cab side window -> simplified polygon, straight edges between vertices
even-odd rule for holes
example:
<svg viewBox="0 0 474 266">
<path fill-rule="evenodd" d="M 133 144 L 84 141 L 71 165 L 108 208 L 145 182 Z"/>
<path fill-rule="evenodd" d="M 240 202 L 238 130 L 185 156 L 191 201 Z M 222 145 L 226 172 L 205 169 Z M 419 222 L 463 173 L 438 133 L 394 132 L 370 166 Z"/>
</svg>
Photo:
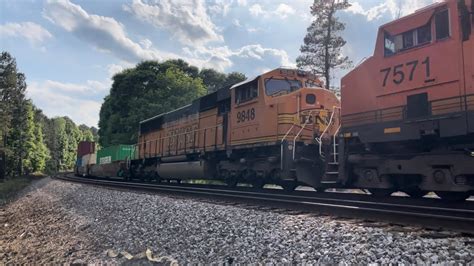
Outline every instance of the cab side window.
<svg viewBox="0 0 474 266">
<path fill-rule="evenodd" d="M 390 56 L 396 53 L 395 44 L 392 36 L 391 36 L 387 33 L 385 33 L 384 44 L 384 52 L 385 56 Z"/>
<path fill-rule="evenodd" d="M 390 56 L 402 51 L 406 50 L 423 45 L 431 43 L 432 39 L 431 30 L 431 21 L 425 25 L 403 33 L 398 35 L 392 36 L 385 32 L 385 56 Z"/>
<path fill-rule="evenodd" d="M 249 101 L 258 97 L 258 79 L 255 80 L 235 88 L 235 103 L 238 104 L 243 103 Z"/>
<path fill-rule="evenodd" d="M 417 44 L 420 45 L 427 43 L 430 43 L 432 39 L 431 32 L 431 22 L 426 25 L 417 29 Z"/>
<path fill-rule="evenodd" d="M 450 35 L 450 31 L 449 14 L 448 9 L 447 9 L 440 12 L 435 15 L 436 35 L 436 39 L 439 40 L 445 39 L 449 37 Z"/>
</svg>

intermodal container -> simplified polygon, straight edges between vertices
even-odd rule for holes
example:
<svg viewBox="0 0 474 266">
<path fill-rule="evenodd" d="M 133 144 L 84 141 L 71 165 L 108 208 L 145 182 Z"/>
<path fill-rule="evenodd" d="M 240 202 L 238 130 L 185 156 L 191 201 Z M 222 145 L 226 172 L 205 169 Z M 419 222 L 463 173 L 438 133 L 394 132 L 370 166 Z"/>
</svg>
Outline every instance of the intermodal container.
<svg viewBox="0 0 474 266">
<path fill-rule="evenodd" d="M 95 152 L 95 142 L 85 141 L 81 141 L 80 143 L 79 141 L 77 152 L 77 158 L 83 158 L 81 157 L 87 154 L 91 154 Z"/>
<path fill-rule="evenodd" d="M 97 155 L 96 162 L 98 164 L 106 164 L 111 163 L 117 161 L 121 161 L 129 159 L 133 159 L 135 155 L 135 146 L 133 145 L 117 145 L 115 146 L 111 146 L 97 151 Z"/>
<path fill-rule="evenodd" d="M 83 156 L 82 157 L 82 166 L 84 166 L 96 164 L 96 154 L 94 153 L 92 154 L 87 154 Z"/>
<path fill-rule="evenodd" d="M 91 154 L 88 164 L 88 165 L 92 165 L 96 164 L 97 156 L 97 155 L 98 154 L 94 153 L 92 154 Z"/>
</svg>

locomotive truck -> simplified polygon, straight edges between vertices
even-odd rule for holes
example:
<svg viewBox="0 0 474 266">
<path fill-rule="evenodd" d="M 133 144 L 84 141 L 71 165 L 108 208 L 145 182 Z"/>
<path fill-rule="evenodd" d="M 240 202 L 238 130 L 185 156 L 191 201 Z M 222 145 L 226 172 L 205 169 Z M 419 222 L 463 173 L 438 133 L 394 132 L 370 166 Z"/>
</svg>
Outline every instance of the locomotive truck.
<svg viewBox="0 0 474 266">
<path fill-rule="evenodd" d="M 474 0 L 446 0 L 379 27 L 374 54 L 341 79 L 341 102 L 332 91 L 323 88 L 323 84 L 316 76 L 300 70 L 280 68 L 199 98 L 189 105 L 141 122 L 138 142 L 132 156 L 112 164 L 112 170 L 127 178 L 172 179 L 219 179 L 234 187 L 239 182 L 248 182 L 259 188 L 268 183 L 276 183 L 291 191 L 300 183 L 320 190 L 331 187 L 368 189 L 373 195 L 386 196 L 395 191 L 403 191 L 414 197 L 420 197 L 433 190 L 443 199 L 462 200 L 473 194 L 474 188 L 474 35 L 472 30 L 474 22 Z"/>
</svg>

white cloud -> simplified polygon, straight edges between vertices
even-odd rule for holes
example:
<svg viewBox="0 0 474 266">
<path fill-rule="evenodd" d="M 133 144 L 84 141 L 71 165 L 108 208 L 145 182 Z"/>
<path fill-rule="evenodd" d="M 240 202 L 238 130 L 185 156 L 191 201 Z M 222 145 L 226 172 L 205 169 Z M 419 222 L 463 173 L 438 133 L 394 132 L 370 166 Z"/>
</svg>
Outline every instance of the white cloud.
<svg viewBox="0 0 474 266">
<path fill-rule="evenodd" d="M 116 74 L 123 71 L 125 69 L 122 65 L 114 64 L 111 64 L 107 65 L 107 70 L 109 77 L 113 77 Z"/>
<path fill-rule="evenodd" d="M 140 41 L 140 43 L 144 49 L 149 49 L 151 48 L 153 43 L 152 44 L 151 40 L 147 39 L 144 39 Z"/>
<path fill-rule="evenodd" d="M 233 50 L 226 46 L 220 47 L 198 47 L 193 51 L 189 48 L 184 49 L 185 53 L 195 58 L 200 58 L 201 64 L 207 67 L 212 67 L 220 71 L 222 71 L 234 65 L 234 61 L 239 61 L 241 66 L 255 65 L 261 67 L 276 67 L 284 65 L 285 66 L 294 66 L 294 64 L 290 61 L 287 53 L 283 50 L 263 47 L 259 44 L 253 44 L 244 46 L 238 49 Z"/>
<path fill-rule="evenodd" d="M 53 36 L 49 31 L 42 27 L 42 26 L 32 22 L 23 22 L 19 23 L 7 23 L 3 25 L 0 25 L 0 35 L 3 37 L 21 37 L 27 39 L 31 44 L 36 45 L 42 43 L 46 40 L 52 38 Z"/>
<path fill-rule="evenodd" d="M 35 104 L 42 109 L 45 114 L 50 117 L 61 116 L 68 116 L 74 121 L 79 124 L 84 124 L 97 127 L 101 102 L 90 98 L 89 92 L 100 93 L 105 93 L 105 83 L 97 81 L 87 81 L 86 84 L 65 83 L 49 80 L 39 82 L 31 82 L 27 89 L 27 93 L 28 97 L 32 98 Z"/>
<path fill-rule="evenodd" d="M 43 11 L 43 16 L 55 24 L 61 27 L 65 30 L 72 33 L 78 38 L 90 44 L 100 51 L 110 53 L 120 58 L 129 62 L 134 62 L 146 59 L 162 59 L 167 57 L 174 56 L 173 54 L 165 53 L 155 49 L 149 49 L 143 48 L 140 44 L 135 42 L 128 37 L 122 24 L 118 22 L 113 18 L 89 14 L 80 6 L 72 3 L 68 0 L 64 0 L 56 1 L 48 0 Z"/>
<path fill-rule="evenodd" d="M 151 4 L 145 3 L 140 0 L 135 0 L 129 5 L 124 5 L 123 9 L 132 14 L 139 20 L 149 23 L 155 27 L 167 30 L 179 41 L 185 44 L 193 43 L 202 44 L 214 41 L 223 41 L 223 37 L 217 33 L 217 29 L 206 12 L 206 8 L 202 0 L 184 1 L 186 0 L 164 0 Z"/>
<path fill-rule="evenodd" d="M 65 83 L 49 80 L 43 81 L 43 85 L 50 88 L 54 88 L 57 92 L 72 93 L 78 93 L 88 95 L 97 94 L 105 92 L 108 90 L 110 84 L 93 80 L 87 80 L 85 84 Z"/>
<path fill-rule="evenodd" d="M 232 5 L 232 1 L 226 0 L 210 0 L 212 1 L 208 1 L 207 9 L 209 10 L 210 14 L 215 15 L 217 15 L 226 16 L 230 10 L 230 6 Z"/>
<path fill-rule="evenodd" d="M 292 7 L 286 4 L 282 3 L 280 3 L 275 10 L 271 11 L 264 8 L 259 4 L 253 4 L 249 9 L 251 15 L 258 17 L 258 16 L 262 16 L 265 18 L 276 17 L 274 16 L 281 18 L 281 19 L 285 19 L 290 15 L 296 14 L 296 10 Z"/>
<path fill-rule="evenodd" d="M 258 16 L 265 13 L 263 10 L 262 6 L 259 4 L 253 4 L 249 9 L 250 13 L 254 16 Z"/>
<path fill-rule="evenodd" d="M 242 25 L 241 25 L 239 20 L 238 19 L 234 19 L 233 21 L 233 25 L 237 27 L 242 27 Z"/>
<path fill-rule="evenodd" d="M 247 0 L 237 0 L 237 4 L 240 6 L 247 6 L 248 2 L 247 4 Z"/>
<path fill-rule="evenodd" d="M 274 14 L 282 18 L 286 18 L 290 15 L 292 15 L 296 12 L 294 8 L 286 4 L 282 3 L 280 4 L 279 4 L 277 8 L 274 12 Z"/>
<path fill-rule="evenodd" d="M 241 57 L 246 57 L 255 59 L 259 60 L 263 60 L 264 57 L 269 56 L 279 59 L 280 63 L 285 66 L 290 66 L 294 64 L 290 62 L 288 55 L 284 50 L 270 48 L 266 48 L 262 47 L 259 43 L 254 45 L 248 45 L 241 48 L 235 53 L 236 56 Z"/>
<path fill-rule="evenodd" d="M 390 15 L 393 19 L 410 14 L 421 8 L 433 3 L 441 1 L 441 0 L 388 0 L 380 4 L 364 9 L 361 3 L 357 2 L 352 2 L 350 7 L 345 12 L 349 12 L 362 15 L 366 17 L 368 21 L 379 19 L 385 15 Z"/>
<path fill-rule="evenodd" d="M 251 27 L 246 29 L 248 30 L 247 31 L 250 33 L 255 33 L 263 30 L 259 28 L 255 28 Z"/>
</svg>

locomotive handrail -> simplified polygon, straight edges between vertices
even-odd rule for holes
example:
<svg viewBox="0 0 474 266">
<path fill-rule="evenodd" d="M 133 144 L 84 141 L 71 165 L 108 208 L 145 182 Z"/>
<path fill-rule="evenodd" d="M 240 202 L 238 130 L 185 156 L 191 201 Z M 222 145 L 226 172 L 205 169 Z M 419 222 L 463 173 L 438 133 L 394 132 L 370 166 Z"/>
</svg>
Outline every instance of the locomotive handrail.
<svg viewBox="0 0 474 266">
<path fill-rule="evenodd" d="M 321 137 L 317 137 L 314 139 L 318 142 L 319 146 L 319 153 L 321 157 L 322 155 L 322 139 L 326 133 L 327 133 L 328 129 L 332 123 L 337 109 L 341 110 L 340 109 L 340 107 L 334 106 L 333 109 L 333 111 L 331 115 L 330 119 L 328 123 L 328 125 L 325 129 L 320 136 Z M 336 130 L 339 131 L 340 125 L 339 128 Z"/>
<path fill-rule="evenodd" d="M 295 127 L 296 123 L 294 123 L 287 132 L 281 140 L 282 143 L 287 137 L 294 127 Z"/>
<path fill-rule="evenodd" d="M 341 126 L 341 125 L 340 123 L 337 129 L 334 134 L 333 139 L 333 151 L 334 161 L 332 162 L 336 163 L 337 161 L 337 154 L 336 141 L 336 137 L 338 134 L 340 130 Z"/>
<path fill-rule="evenodd" d="M 280 159 L 281 158 L 280 160 L 281 164 L 281 169 L 283 169 L 283 152 L 284 154 L 283 148 L 284 142 L 287 137 L 291 131 L 292 131 L 296 124 L 297 123 L 293 123 L 293 124 L 281 140 L 281 152 L 280 157 L 281 155 Z"/>
<path fill-rule="evenodd" d="M 305 129 L 307 124 L 309 123 L 310 119 L 312 116 L 313 110 L 311 110 L 307 117 L 305 122 L 301 128 L 295 136 L 293 140 L 293 160 L 295 160 L 296 141 L 296 140 L 304 129 Z"/>
</svg>

